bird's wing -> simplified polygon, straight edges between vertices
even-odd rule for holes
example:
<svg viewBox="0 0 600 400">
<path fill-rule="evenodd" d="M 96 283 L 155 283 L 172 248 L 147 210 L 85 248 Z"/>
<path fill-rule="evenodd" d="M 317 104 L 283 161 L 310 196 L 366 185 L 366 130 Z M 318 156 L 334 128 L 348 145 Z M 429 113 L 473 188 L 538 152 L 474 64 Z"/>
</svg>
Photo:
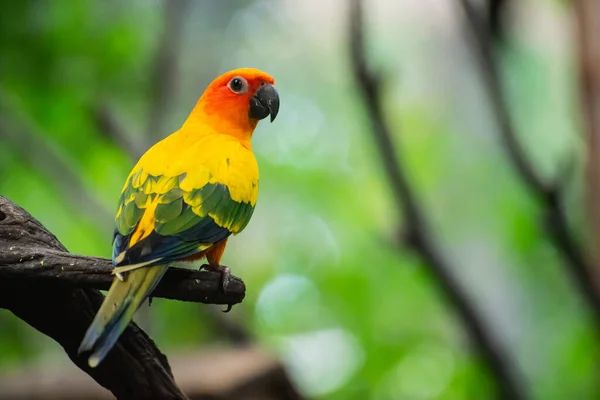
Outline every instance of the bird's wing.
<svg viewBox="0 0 600 400">
<path fill-rule="evenodd" d="M 131 174 L 123 189 L 116 218 L 116 227 L 113 242 L 113 261 L 116 266 L 122 266 L 138 264 L 150 265 L 163 264 L 189 257 L 208 248 L 215 243 L 241 231 L 247 225 L 254 210 L 254 202 L 235 201 L 232 197 L 229 185 L 213 181 L 211 172 L 200 167 L 196 166 L 193 174 L 182 173 L 174 176 L 162 175 L 150 175 L 141 168 Z M 238 185 L 233 189 L 238 190 L 242 186 L 256 192 L 257 182 L 250 185 Z M 256 193 L 250 193 L 246 198 L 256 199 Z"/>
</svg>

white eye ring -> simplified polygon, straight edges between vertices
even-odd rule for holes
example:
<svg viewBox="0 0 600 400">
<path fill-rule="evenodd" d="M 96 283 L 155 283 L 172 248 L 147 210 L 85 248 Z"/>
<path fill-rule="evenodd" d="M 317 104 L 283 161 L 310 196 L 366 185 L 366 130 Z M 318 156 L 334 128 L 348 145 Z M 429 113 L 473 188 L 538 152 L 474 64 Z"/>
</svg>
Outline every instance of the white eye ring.
<svg viewBox="0 0 600 400">
<path fill-rule="evenodd" d="M 244 78 L 240 76 L 236 76 L 229 81 L 228 86 L 231 91 L 237 94 L 242 94 L 247 92 L 248 90 L 248 82 Z"/>
</svg>

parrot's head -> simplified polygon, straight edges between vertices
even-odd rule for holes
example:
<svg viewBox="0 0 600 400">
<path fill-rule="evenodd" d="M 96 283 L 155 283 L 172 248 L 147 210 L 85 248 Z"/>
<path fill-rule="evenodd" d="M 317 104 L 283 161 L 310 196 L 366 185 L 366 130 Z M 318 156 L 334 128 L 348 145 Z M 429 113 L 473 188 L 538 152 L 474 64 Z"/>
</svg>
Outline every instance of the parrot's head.
<svg viewBox="0 0 600 400">
<path fill-rule="evenodd" d="M 275 80 L 267 73 L 251 68 L 242 68 L 227 72 L 215 79 L 206 89 L 189 118 L 201 119 L 226 133 L 249 138 L 257 125 L 258 121 L 270 116 L 271 123 L 276 117 L 279 109 L 279 96 L 274 86 Z"/>
</svg>

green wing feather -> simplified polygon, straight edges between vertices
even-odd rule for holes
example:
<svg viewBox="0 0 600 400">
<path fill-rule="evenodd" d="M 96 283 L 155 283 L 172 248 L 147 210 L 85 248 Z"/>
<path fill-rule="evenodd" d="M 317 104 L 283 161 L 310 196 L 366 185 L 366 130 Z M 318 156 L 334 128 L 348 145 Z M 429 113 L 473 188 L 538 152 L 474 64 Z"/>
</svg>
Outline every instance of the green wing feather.
<svg viewBox="0 0 600 400">
<path fill-rule="evenodd" d="M 227 186 L 220 183 L 207 183 L 201 187 L 182 191 L 180 184 L 186 174 L 174 177 L 149 175 L 140 170 L 130 177 L 121 195 L 119 209 L 116 219 L 116 230 L 113 245 L 113 259 L 119 257 L 118 266 L 145 262 L 155 258 L 159 264 L 188 257 L 227 237 L 231 234 L 237 234 L 245 228 L 251 218 L 254 208 L 250 203 L 234 201 L 231 197 Z M 153 233 L 131 246 L 129 240 L 146 209 L 155 202 L 154 216 L 155 220 Z"/>
</svg>

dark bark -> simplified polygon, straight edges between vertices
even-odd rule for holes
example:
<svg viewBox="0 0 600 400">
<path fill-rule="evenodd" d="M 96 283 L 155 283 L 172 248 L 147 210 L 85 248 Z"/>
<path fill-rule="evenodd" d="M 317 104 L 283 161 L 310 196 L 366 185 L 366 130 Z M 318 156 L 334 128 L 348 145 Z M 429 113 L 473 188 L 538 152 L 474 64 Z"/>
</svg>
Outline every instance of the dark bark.
<svg viewBox="0 0 600 400">
<path fill-rule="evenodd" d="M 104 361 L 95 369 L 90 368 L 85 358 L 78 355 L 77 350 L 83 336 L 105 297 L 97 290 L 107 288 L 112 279 L 110 261 L 102 258 L 77 256 L 69 254 L 61 243 L 34 218 L 19 206 L 0 196 L 0 307 L 7 309 L 36 329 L 57 341 L 76 365 L 120 399 L 182 399 L 186 398 L 174 382 L 167 359 L 158 349 L 150 338 L 135 323 L 131 323 Z M 236 304 L 243 299 L 245 290 L 243 282 L 236 278 L 229 284 L 227 296 L 219 288 L 219 275 L 206 272 L 172 269 L 166 274 L 153 295 L 182 300 L 221 304 Z"/>
<path fill-rule="evenodd" d="M 191 400 L 300 400 L 304 398 L 290 380 L 281 363 L 267 351 L 252 346 L 245 348 L 231 348 L 207 349 L 170 356 L 170 362 L 179 386 Z M 70 365 L 59 365 L 54 368 L 25 367 L 21 370 L 0 374 L 0 398 L 14 400 L 110 400 L 112 396 Z"/>
<path fill-rule="evenodd" d="M 371 126 L 371 131 L 379 152 L 398 209 L 404 217 L 406 236 L 405 244 L 409 246 L 420 256 L 444 295 L 457 313 L 476 351 L 487 365 L 498 388 L 498 398 L 519 400 L 527 398 L 525 390 L 514 374 L 514 365 L 496 339 L 481 313 L 470 300 L 453 275 L 448 259 L 433 238 L 426 216 L 418 201 L 407 174 L 398 156 L 399 152 L 392 138 L 392 132 L 385 120 L 382 104 L 381 78 L 369 68 L 365 51 L 362 5 L 360 0 L 353 0 L 350 13 L 350 43 L 351 65 Z"/>
<path fill-rule="evenodd" d="M 119 121 L 116 115 L 109 106 L 107 102 L 98 100 L 90 109 L 90 115 L 97 127 L 98 133 L 109 140 L 115 143 L 115 145 L 123 149 L 125 153 L 131 156 L 133 162 L 136 162 L 149 147 L 134 137 L 124 124 Z"/>
<path fill-rule="evenodd" d="M 600 205 L 598 201 L 600 197 L 600 41 L 600 3 L 596 0 L 578 0 L 573 2 L 576 21 L 579 64 L 580 99 L 582 111 L 583 125 L 586 132 L 587 146 L 586 174 L 587 182 L 587 208 L 590 224 L 590 239 L 589 243 L 593 253 L 593 272 L 595 287 L 600 289 L 600 251 L 598 245 L 600 238 Z"/>
<path fill-rule="evenodd" d="M 150 97 L 151 101 L 146 131 L 151 141 L 156 142 L 164 137 L 163 124 L 176 89 L 179 49 L 182 41 L 181 39 L 186 12 L 191 4 L 190 0 L 163 0 L 164 27 L 155 56 L 151 80 L 152 84 Z"/>
<path fill-rule="evenodd" d="M 25 211 L 0 195 L 0 211 L 4 217 L 0 222 L 0 277 L 4 280 L 24 281 L 41 280 L 49 281 L 54 285 L 66 285 L 107 290 L 114 279 L 112 273 L 113 265 L 108 259 L 70 254 L 61 245 L 52 246 L 59 243 L 55 237 Z M 210 304 L 222 304 L 233 305 L 241 302 L 245 294 L 245 286 L 239 278 L 232 277 L 226 294 L 220 288 L 221 278 L 220 273 L 187 269 L 170 268 L 151 296 L 157 297 Z"/>
<path fill-rule="evenodd" d="M 487 28 L 490 35 L 495 38 L 500 40 L 504 39 L 506 27 L 506 21 L 507 17 L 506 12 L 510 8 L 511 2 L 510 0 L 487 0 Z"/>
<path fill-rule="evenodd" d="M 490 103 L 492 114 L 499 129 L 502 146 L 508 158 L 526 189 L 539 204 L 543 217 L 541 221 L 554 245 L 561 255 L 565 263 L 565 269 L 579 289 L 579 291 L 593 313 L 596 329 L 600 332 L 600 288 L 595 284 L 589 258 L 571 230 L 568 219 L 562 204 L 564 185 L 562 173 L 557 179 L 546 181 L 541 175 L 533 163 L 520 141 L 508 108 L 505 93 L 502 85 L 495 44 L 470 0 L 460 0 L 473 50 L 480 71 L 484 89 Z"/>
</svg>

